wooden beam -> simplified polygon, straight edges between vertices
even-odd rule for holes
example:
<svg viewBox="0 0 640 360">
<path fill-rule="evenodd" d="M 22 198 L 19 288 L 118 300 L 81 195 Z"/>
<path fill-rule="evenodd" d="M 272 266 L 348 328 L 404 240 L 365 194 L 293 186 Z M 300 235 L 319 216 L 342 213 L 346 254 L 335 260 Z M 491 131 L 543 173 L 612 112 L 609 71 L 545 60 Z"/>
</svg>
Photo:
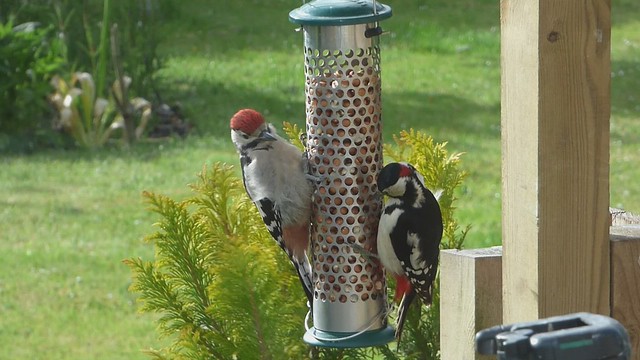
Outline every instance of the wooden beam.
<svg viewBox="0 0 640 360">
<path fill-rule="evenodd" d="M 611 227 L 611 303 L 611 316 L 622 323 L 629 333 L 632 345 L 632 354 L 640 355 L 640 225 L 623 225 Z"/>
<path fill-rule="evenodd" d="M 610 266 L 608 226 L 609 182 L 610 48 L 610 0 L 501 0 L 502 119 L 503 189 L 503 237 L 504 255 L 503 268 L 504 322 L 511 323 L 580 311 L 609 314 Z"/>
<path fill-rule="evenodd" d="M 640 215 L 628 212 L 626 210 L 614 208 L 609 209 L 611 216 L 611 226 L 632 225 L 640 225 Z M 609 232 L 612 233 L 614 232 Z"/>
<path fill-rule="evenodd" d="M 447 250 L 441 252 L 440 289 L 440 316 L 441 356 L 442 360 L 476 359 L 489 358 L 476 355 L 475 350 L 475 334 L 481 330 L 502 323 L 502 283 L 501 246 L 483 249 L 465 250 Z"/>
</svg>

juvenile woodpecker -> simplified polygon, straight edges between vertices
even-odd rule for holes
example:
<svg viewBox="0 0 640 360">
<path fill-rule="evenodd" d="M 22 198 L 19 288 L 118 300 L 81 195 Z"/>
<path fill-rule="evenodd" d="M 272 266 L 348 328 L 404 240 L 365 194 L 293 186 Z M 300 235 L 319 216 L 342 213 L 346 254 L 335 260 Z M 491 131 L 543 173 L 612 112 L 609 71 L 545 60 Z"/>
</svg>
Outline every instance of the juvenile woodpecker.
<svg viewBox="0 0 640 360">
<path fill-rule="evenodd" d="M 423 177 L 408 163 L 392 163 L 385 166 L 378 175 L 377 184 L 378 190 L 388 197 L 380 219 L 377 238 L 377 247 L 380 260 L 387 272 L 396 277 L 395 302 L 401 298 L 398 313 L 395 337 L 400 341 L 407 311 L 417 294 L 427 306 L 432 302 L 432 286 L 436 276 L 439 256 L 439 247 L 443 230 L 442 216 L 436 196 L 425 186 Z"/>
<path fill-rule="evenodd" d="M 309 246 L 309 230 L 313 188 L 307 176 L 307 161 L 300 150 L 277 134 L 274 127 L 266 121 L 259 112 L 251 109 L 244 109 L 237 112 L 230 120 L 231 137 L 240 157 L 244 186 L 249 196 L 256 206 L 268 230 L 279 246 L 285 251 L 297 272 L 308 300 L 312 305 L 312 271 L 307 254 Z"/>
</svg>

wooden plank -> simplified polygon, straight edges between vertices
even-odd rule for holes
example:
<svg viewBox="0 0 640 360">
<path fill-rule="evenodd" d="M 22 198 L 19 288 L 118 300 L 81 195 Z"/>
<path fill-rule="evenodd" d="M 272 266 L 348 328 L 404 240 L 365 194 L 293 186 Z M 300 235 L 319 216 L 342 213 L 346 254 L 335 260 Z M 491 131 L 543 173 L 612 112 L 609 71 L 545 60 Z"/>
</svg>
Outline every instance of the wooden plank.
<svg viewBox="0 0 640 360">
<path fill-rule="evenodd" d="M 503 300 L 504 321 L 513 322 L 535 318 L 534 312 L 538 305 L 538 258 L 533 255 L 538 253 L 537 235 L 538 231 L 538 206 L 537 201 L 538 179 L 538 94 L 538 73 L 539 63 L 537 46 L 539 14 L 537 1 L 501 0 L 501 74 L 502 164 L 503 282 L 505 288 Z M 517 243 L 518 238 L 524 240 Z"/>
<path fill-rule="evenodd" d="M 481 357 L 475 353 L 475 334 L 480 330 L 502 323 L 502 283 L 501 246 L 483 249 L 465 250 L 446 250 L 441 252 L 440 289 L 440 316 L 441 356 L 442 360 L 477 359 L 488 359 L 492 357 Z"/>
<path fill-rule="evenodd" d="M 622 209 L 612 208 L 609 209 L 611 216 L 611 226 L 629 225 L 640 224 L 640 215 L 628 212 Z"/>
<path fill-rule="evenodd" d="M 610 0 L 501 0 L 501 11 L 503 202 L 503 244 L 504 322 L 509 323 L 580 311 L 608 314 L 610 280 L 608 226 L 611 219 L 608 212 L 609 194 L 610 25 Z"/>
<path fill-rule="evenodd" d="M 611 235 L 611 316 L 621 322 L 629 333 L 632 345 L 632 352 L 636 357 L 640 356 L 640 225 L 625 225 L 621 226 L 613 226 L 610 231 Z"/>
</svg>

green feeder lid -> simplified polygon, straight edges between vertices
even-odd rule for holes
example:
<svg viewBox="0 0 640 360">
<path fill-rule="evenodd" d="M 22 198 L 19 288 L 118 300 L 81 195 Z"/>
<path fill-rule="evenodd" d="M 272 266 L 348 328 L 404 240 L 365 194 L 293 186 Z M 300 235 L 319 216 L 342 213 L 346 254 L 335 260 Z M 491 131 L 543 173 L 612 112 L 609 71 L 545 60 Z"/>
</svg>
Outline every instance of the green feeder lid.
<svg viewBox="0 0 640 360">
<path fill-rule="evenodd" d="M 370 23 L 386 19 L 392 16 L 392 11 L 390 7 L 372 0 L 315 0 L 305 4 L 289 13 L 289 20 L 295 24 L 306 25 L 326 26 L 337 25 L 349 25 Z M 374 2 L 376 6 L 374 13 Z"/>
</svg>

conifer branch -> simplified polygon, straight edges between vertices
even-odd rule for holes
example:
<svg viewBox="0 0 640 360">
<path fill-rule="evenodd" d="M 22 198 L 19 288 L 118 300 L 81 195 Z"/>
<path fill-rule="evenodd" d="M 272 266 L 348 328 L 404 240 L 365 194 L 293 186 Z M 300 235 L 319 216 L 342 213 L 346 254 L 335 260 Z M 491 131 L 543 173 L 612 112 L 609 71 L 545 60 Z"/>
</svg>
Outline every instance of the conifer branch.
<svg viewBox="0 0 640 360">
<path fill-rule="evenodd" d="M 257 341 L 258 341 L 260 352 L 260 359 L 268 360 L 272 358 L 269 351 L 265 341 L 264 332 L 260 319 L 260 315 L 253 290 L 251 290 L 250 281 L 248 277 L 247 280 L 249 291 L 249 302 L 252 312 L 252 317 L 255 329 Z"/>
</svg>

